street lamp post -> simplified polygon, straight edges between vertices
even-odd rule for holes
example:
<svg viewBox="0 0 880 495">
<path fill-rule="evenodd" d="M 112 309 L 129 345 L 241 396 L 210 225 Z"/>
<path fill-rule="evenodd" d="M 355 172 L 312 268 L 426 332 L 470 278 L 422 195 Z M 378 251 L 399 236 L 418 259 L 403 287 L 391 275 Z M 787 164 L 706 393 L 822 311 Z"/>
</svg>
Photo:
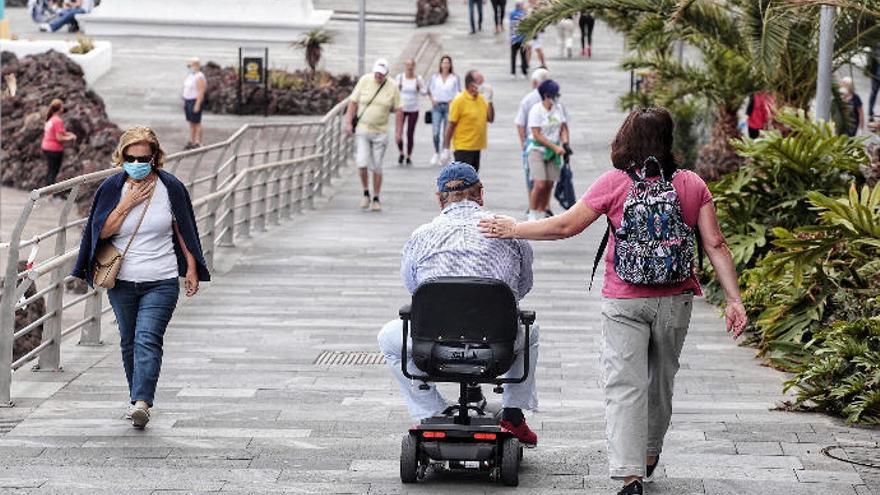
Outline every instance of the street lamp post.
<svg viewBox="0 0 880 495">
<path fill-rule="evenodd" d="M 358 76 L 365 74 L 365 66 L 366 20 L 366 0 L 359 0 L 358 39 Z"/>
<path fill-rule="evenodd" d="M 816 118 L 822 120 L 829 120 L 832 100 L 832 81 L 834 41 L 836 13 L 835 6 L 822 6 L 820 17 L 819 48 L 819 53 L 817 73 Z"/>
</svg>

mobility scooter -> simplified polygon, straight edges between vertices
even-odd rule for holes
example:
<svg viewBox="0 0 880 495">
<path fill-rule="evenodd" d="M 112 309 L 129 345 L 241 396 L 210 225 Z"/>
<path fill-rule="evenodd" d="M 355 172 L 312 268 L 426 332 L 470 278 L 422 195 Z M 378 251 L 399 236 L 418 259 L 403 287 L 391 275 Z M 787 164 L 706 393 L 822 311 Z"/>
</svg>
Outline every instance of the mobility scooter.
<svg viewBox="0 0 880 495">
<path fill-rule="evenodd" d="M 402 372 L 407 378 L 424 382 L 451 382 L 460 384 L 460 396 L 457 404 L 451 406 L 440 415 L 423 420 L 412 428 L 402 441 L 400 461 L 400 475 L 402 483 L 412 483 L 424 478 L 429 467 L 453 470 L 467 470 L 488 472 L 491 478 L 510 486 L 517 486 L 520 463 L 523 454 L 521 442 L 511 433 L 500 426 L 497 418 L 487 414 L 479 383 L 495 384 L 494 392 L 502 393 L 504 384 L 523 382 L 533 370 L 529 370 L 529 331 L 535 320 L 535 312 L 519 310 L 515 296 L 506 284 L 496 279 L 464 277 L 442 277 L 422 283 L 413 295 L 411 304 L 401 308 L 399 314 L 403 322 L 402 356 L 407 356 L 408 339 L 411 335 L 413 363 L 424 375 L 413 375 L 407 368 L 407 359 L 402 360 Z M 521 377 L 504 378 L 515 360 L 515 345 L 520 323 L 524 326 L 523 372 Z"/>
</svg>

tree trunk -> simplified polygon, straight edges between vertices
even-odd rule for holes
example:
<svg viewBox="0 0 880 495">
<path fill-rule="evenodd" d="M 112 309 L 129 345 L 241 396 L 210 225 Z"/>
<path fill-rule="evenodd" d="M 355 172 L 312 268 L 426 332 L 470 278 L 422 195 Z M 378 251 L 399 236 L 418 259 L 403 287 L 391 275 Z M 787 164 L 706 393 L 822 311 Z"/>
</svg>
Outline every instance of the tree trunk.
<svg viewBox="0 0 880 495">
<path fill-rule="evenodd" d="M 716 110 L 716 119 L 712 131 L 710 141 L 700 150 L 696 165 L 696 171 L 705 181 L 714 181 L 720 179 L 723 175 L 738 170 L 744 159 L 738 155 L 730 143 L 731 139 L 740 138 L 741 134 L 738 125 L 738 119 L 736 110 L 731 110 L 721 107 Z"/>
</svg>

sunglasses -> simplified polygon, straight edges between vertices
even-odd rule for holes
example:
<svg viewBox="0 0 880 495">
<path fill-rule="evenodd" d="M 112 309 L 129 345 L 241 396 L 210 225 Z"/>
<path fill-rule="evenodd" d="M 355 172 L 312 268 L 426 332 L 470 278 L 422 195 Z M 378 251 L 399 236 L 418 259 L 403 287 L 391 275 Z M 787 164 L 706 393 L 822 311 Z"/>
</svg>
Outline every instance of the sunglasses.
<svg viewBox="0 0 880 495">
<path fill-rule="evenodd" d="M 152 159 L 153 159 L 153 155 L 134 156 L 126 154 L 123 154 L 123 161 L 130 163 L 151 163 Z"/>
</svg>

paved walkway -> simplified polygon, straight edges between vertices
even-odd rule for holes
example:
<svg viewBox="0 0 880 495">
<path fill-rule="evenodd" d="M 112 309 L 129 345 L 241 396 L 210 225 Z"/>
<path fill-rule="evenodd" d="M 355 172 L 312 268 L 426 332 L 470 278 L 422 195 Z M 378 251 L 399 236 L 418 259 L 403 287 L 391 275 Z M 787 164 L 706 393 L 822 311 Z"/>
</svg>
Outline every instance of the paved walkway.
<svg viewBox="0 0 880 495">
<path fill-rule="evenodd" d="M 165 360 L 153 421 L 145 431 L 135 431 L 122 419 L 127 391 L 111 330 L 105 348 L 64 347 L 64 374 L 17 373 L 16 408 L 0 411 L 0 427 L 6 421 L 11 431 L 0 437 L 0 491 L 7 493 L 356 493 L 361 494 L 444 493 L 473 494 L 513 492 L 482 478 L 435 475 L 426 483 L 403 487 L 396 474 L 400 437 L 409 424 L 405 408 L 384 365 L 330 366 L 313 364 L 323 351 L 375 351 L 375 334 L 408 297 L 398 277 L 399 250 L 412 230 L 438 213 L 432 187 L 437 170 L 428 166 L 430 136 L 421 124 L 414 168 L 387 167 L 383 213 L 358 211 L 359 187 L 350 168 L 336 185 L 328 204 L 253 241 L 238 262 L 221 273 L 206 291 L 180 306 L 167 335 Z M 784 413 L 769 410 L 781 396 L 784 375 L 759 365 L 750 349 L 738 348 L 725 333 L 717 309 L 698 303 L 676 386 L 675 411 L 659 478 L 647 493 L 677 495 L 712 494 L 880 494 L 879 472 L 828 459 L 818 451 L 827 445 L 880 442 L 879 431 L 847 428 L 825 415 Z M 543 330 L 538 371 L 541 411 L 528 418 L 540 437 L 540 448 L 526 453 L 518 493 L 614 493 L 616 484 L 608 480 L 603 431 L 603 402 L 598 383 L 599 293 L 586 291 L 589 266 L 603 228 L 595 226 L 576 239 L 536 244 L 535 287 L 522 306 L 536 310 Z M 627 88 L 628 75 L 617 70 L 622 41 L 600 25 L 594 60 L 548 61 L 573 116 L 576 187 L 580 192 L 607 167 L 608 144 L 621 118 L 615 100 Z M 479 66 L 496 86 L 498 110 L 483 168 L 488 207 L 520 216 L 526 205 L 512 119 L 515 106 L 527 83 L 508 78 L 506 40 L 487 33 L 468 38 L 458 2 L 456 14 L 443 32 L 446 51 L 454 55 L 459 72 Z"/>
</svg>

